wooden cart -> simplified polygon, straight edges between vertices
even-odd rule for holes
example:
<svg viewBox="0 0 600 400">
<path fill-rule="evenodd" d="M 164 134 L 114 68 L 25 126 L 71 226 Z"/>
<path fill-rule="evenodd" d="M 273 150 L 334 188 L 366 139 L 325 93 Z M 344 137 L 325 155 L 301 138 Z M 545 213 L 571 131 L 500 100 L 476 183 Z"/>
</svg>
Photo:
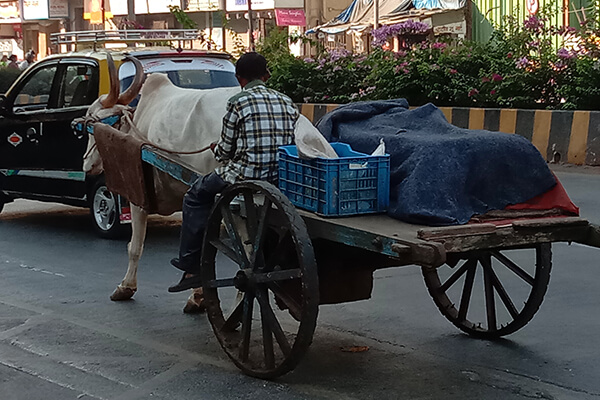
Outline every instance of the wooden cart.
<svg viewBox="0 0 600 400">
<path fill-rule="evenodd" d="M 582 218 L 562 217 L 510 221 L 500 226 L 488 223 L 436 228 L 408 224 L 383 215 L 371 215 L 337 218 L 324 218 L 296 208 L 275 186 L 265 182 L 249 181 L 229 186 L 218 199 L 210 216 L 203 246 L 202 263 L 203 288 L 209 320 L 222 347 L 235 364 L 246 374 L 262 378 L 273 378 L 293 370 L 310 346 L 316 325 L 319 305 L 369 299 L 373 286 L 373 271 L 383 268 L 411 265 L 419 265 L 429 292 L 442 314 L 459 329 L 475 337 L 492 339 L 515 332 L 530 321 L 541 305 L 550 278 L 552 242 L 576 242 L 597 246 L 600 229 Z M 176 156 L 146 146 L 141 154 L 144 161 L 186 183 L 190 184 L 197 176 L 192 168 Z"/>
</svg>

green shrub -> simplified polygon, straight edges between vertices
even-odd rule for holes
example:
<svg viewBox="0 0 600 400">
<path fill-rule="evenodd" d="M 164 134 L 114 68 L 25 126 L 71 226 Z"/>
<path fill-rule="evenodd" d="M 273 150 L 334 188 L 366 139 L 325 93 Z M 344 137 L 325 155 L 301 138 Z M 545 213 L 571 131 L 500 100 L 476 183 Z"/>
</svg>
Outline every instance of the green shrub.
<svg viewBox="0 0 600 400">
<path fill-rule="evenodd" d="M 440 106 L 498 107 L 556 109 L 600 109 L 600 31 L 597 14 L 588 18 L 579 29 L 554 27 L 549 24 L 552 9 L 546 8 L 521 23 L 509 15 L 486 44 L 468 41 L 428 40 L 424 34 L 404 38 L 405 47 L 396 52 L 384 49 L 389 46 L 378 46 L 370 55 L 355 55 L 344 50 L 330 51 L 320 50 L 314 59 L 293 57 L 288 50 L 288 38 L 285 32 L 276 32 L 268 36 L 259 48 L 268 59 L 272 74 L 269 85 L 289 95 L 295 102 L 317 102 L 340 103 L 369 99 L 406 98 L 410 104 L 416 106 L 431 102 Z M 399 30 L 392 26 L 373 32 L 376 42 L 381 45 Z"/>
</svg>

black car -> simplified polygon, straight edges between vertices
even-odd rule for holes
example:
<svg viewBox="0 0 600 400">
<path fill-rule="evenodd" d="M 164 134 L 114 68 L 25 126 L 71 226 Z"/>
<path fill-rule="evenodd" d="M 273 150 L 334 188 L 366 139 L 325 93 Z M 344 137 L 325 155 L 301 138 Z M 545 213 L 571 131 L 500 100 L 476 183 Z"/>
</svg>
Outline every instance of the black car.
<svg viewBox="0 0 600 400">
<path fill-rule="evenodd" d="M 90 104 L 102 94 L 108 92 L 109 86 L 105 52 L 86 52 L 51 56 L 35 64 L 25 71 L 4 95 L 0 95 L 0 212 L 6 203 L 18 198 L 55 202 L 90 208 L 96 230 L 103 237 L 113 237 L 121 233 L 126 216 L 121 214 L 120 199 L 107 190 L 102 176 L 87 176 L 82 169 L 83 157 L 87 144 L 87 135 L 75 135 L 70 124 L 74 119 L 84 116 Z M 227 54 L 209 51 L 153 50 L 147 48 L 142 51 L 127 51 L 142 62 L 146 73 L 160 72 L 167 74 L 174 84 L 184 87 L 202 88 L 238 86 L 233 67 Z M 130 62 L 123 62 L 123 52 L 113 54 L 116 63 L 120 66 L 119 77 L 123 86 L 128 86 L 134 69 Z"/>
</svg>

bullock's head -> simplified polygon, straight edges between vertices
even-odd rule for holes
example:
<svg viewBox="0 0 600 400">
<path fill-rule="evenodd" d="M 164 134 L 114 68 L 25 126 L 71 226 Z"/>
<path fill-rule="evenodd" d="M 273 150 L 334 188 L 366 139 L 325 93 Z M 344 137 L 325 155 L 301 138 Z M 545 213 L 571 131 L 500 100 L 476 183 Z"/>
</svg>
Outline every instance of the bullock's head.
<svg viewBox="0 0 600 400">
<path fill-rule="evenodd" d="M 126 59 L 134 63 L 136 73 L 132 83 L 128 89 L 121 94 L 117 70 L 111 55 L 107 52 L 107 62 L 110 81 L 110 90 L 108 94 L 101 95 L 89 108 L 86 115 L 87 119 L 96 121 L 114 115 L 122 115 L 123 112 L 130 109 L 128 105 L 139 93 L 145 78 L 143 67 L 138 59 L 127 55 Z M 89 135 L 87 148 L 84 155 L 83 166 L 83 170 L 89 174 L 96 175 L 103 172 L 102 160 L 96 146 L 93 135 Z M 119 128 L 118 124 L 114 127 Z"/>
</svg>

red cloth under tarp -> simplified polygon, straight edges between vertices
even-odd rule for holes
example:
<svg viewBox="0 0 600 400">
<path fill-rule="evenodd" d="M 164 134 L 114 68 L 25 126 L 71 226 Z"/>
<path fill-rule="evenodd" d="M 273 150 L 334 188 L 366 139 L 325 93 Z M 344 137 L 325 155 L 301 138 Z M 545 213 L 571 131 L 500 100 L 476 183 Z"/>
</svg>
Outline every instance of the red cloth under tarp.
<svg viewBox="0 0 600 400">
<path fill-rule="evenodd" d="M 492 211 L 483 215 L 474 216 L 469 223 L 491 223 L 498 226 L 506 225 L 510 225 L 513 221 L 522 219 L 543 218 L 563 217 L 568 216 L 579 216 L 579 209 L 571 200 L 557 177 L 555 175 L 556 184 L 552 189 L 525 202 L 507 206 L 504 210 Z M 516 215 L 519 211 L 528 212 L 528 215 Z"/>
<path fill-rule="evenodd" d="M 555 174 L 555 178 L 557 183 L 552 189 L 525 202 L 507 206 L 505 210 L 523 210 L 527 209 L 536 210 L 545 210 L 558 209 L 563 211 L 567 215 L 572 215 L 579 216 L 579 208 L 572 202 L 558 178 Z"/>
</svg>

